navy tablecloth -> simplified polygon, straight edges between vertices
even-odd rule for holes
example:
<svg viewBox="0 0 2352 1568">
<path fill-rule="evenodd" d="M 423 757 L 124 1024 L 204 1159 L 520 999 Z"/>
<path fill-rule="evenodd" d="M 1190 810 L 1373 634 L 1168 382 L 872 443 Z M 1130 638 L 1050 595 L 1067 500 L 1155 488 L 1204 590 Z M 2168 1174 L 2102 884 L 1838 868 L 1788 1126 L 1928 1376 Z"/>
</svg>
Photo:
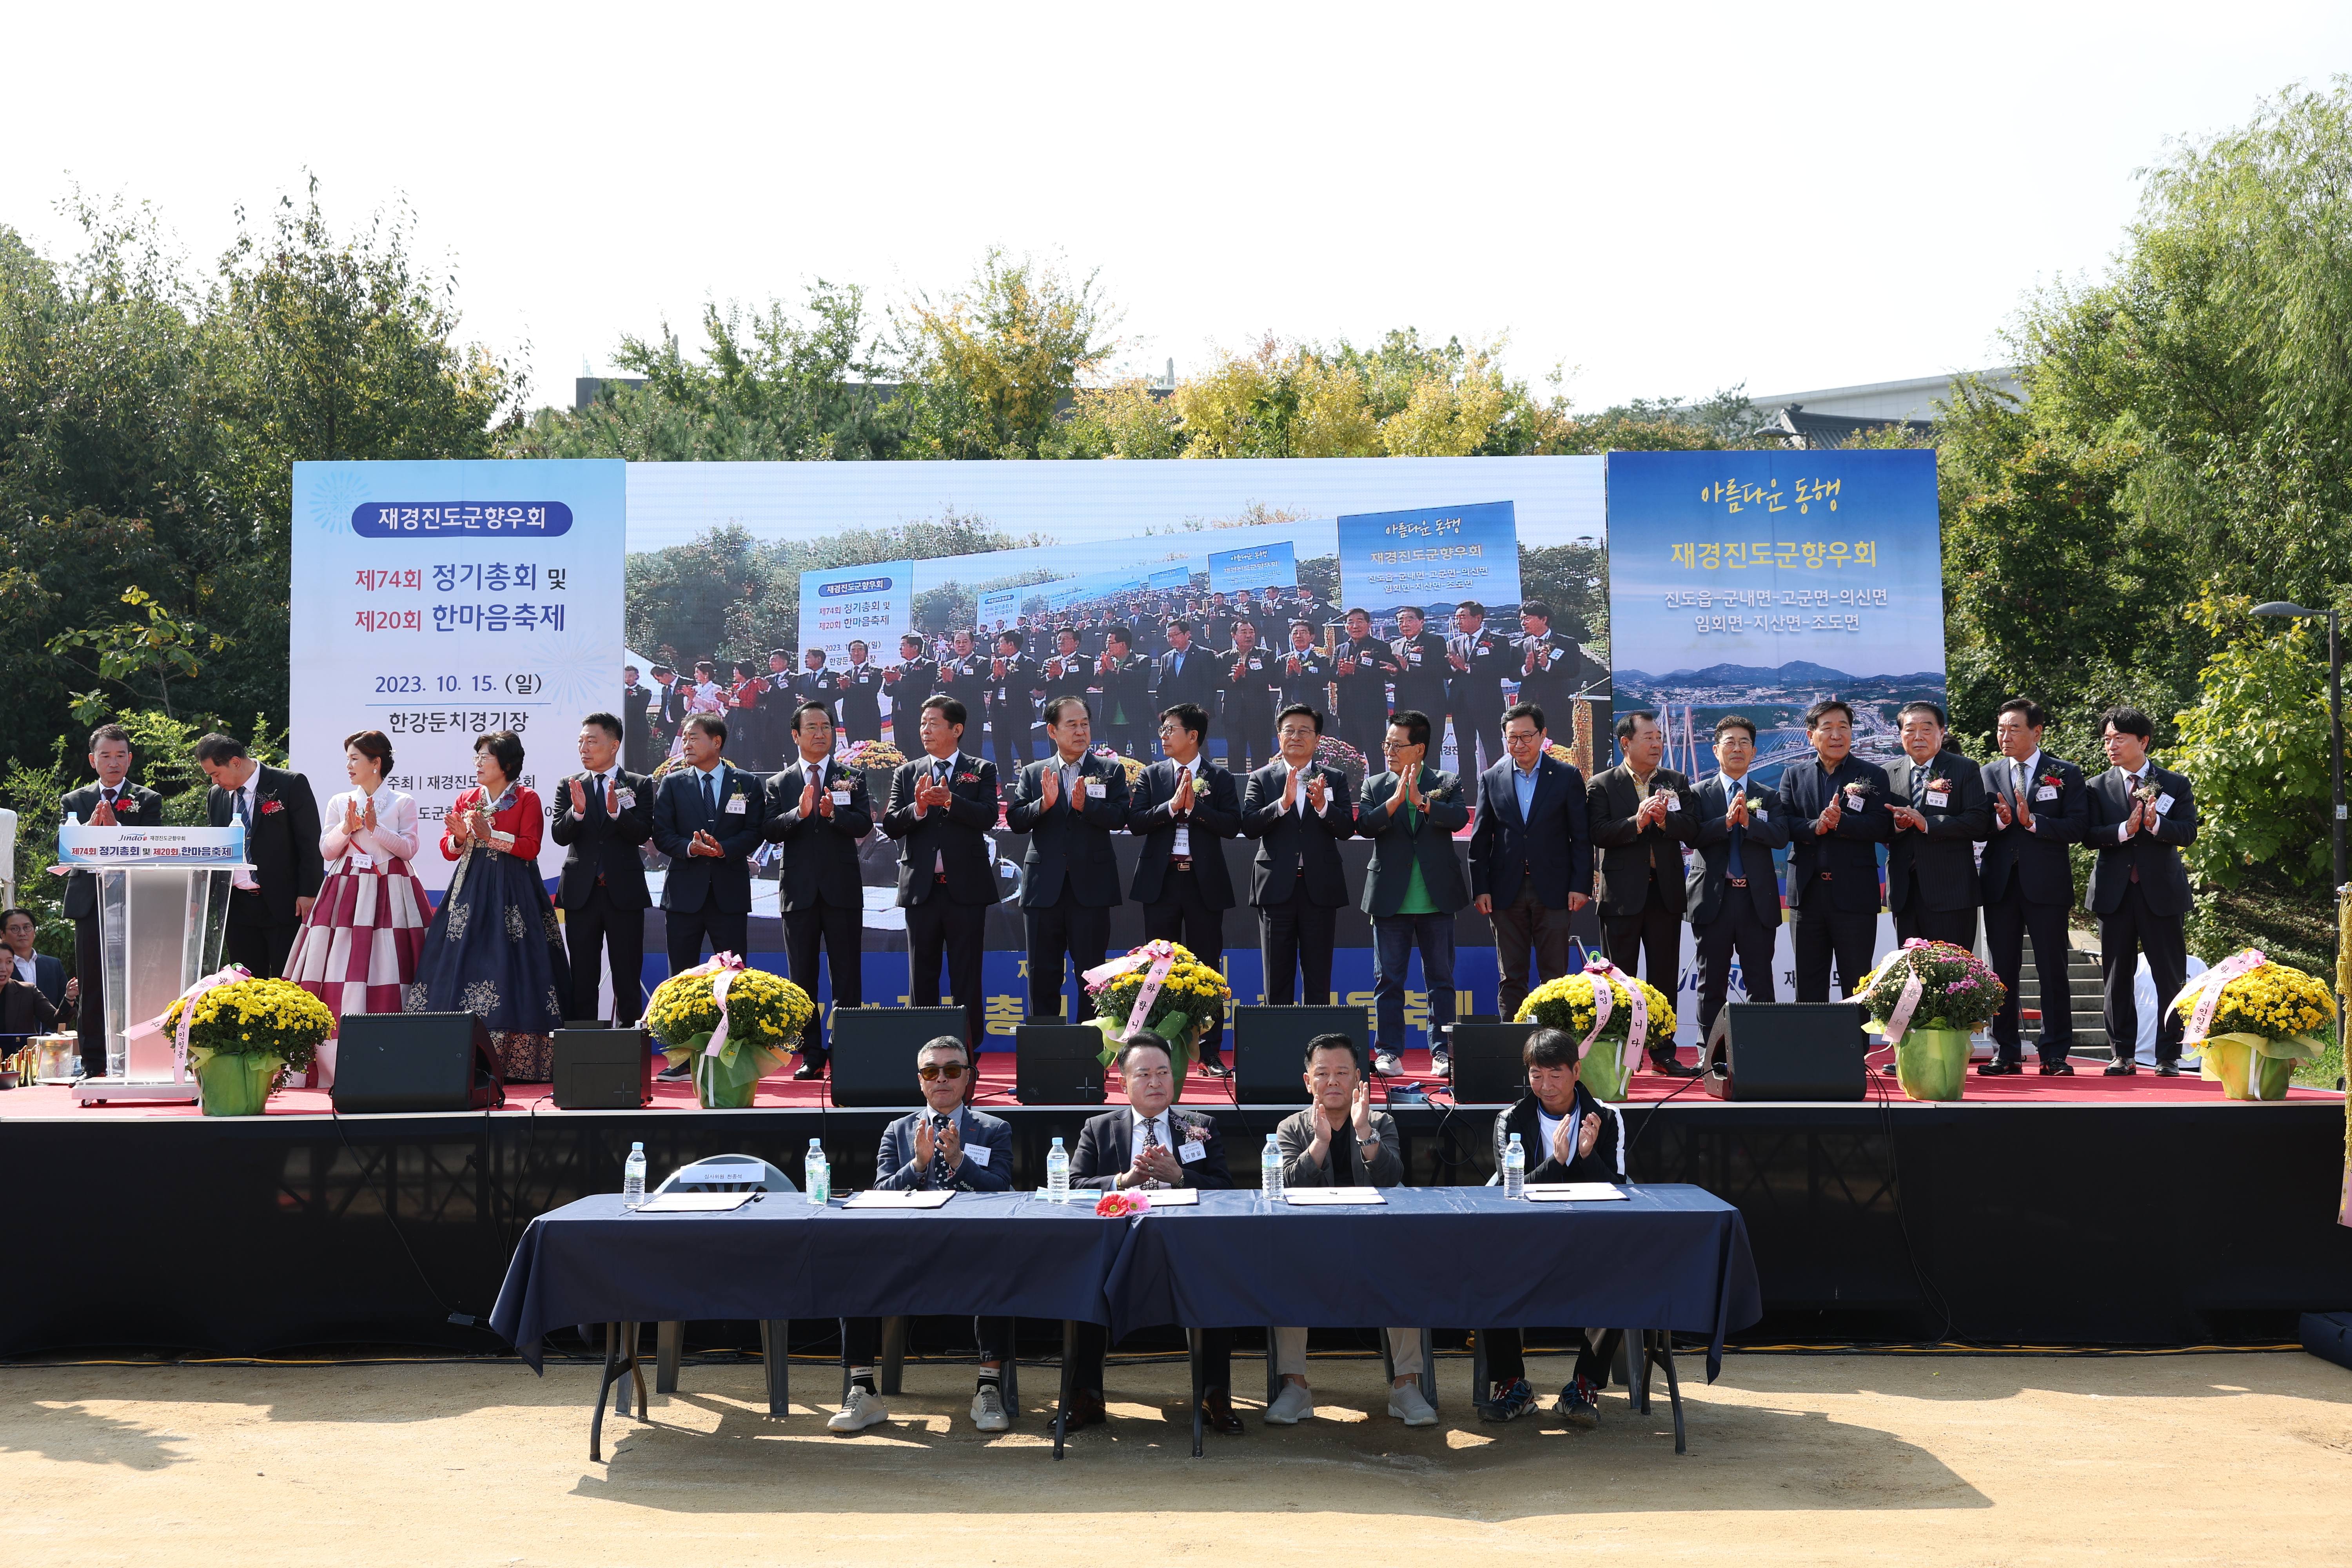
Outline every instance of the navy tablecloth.
<svg viewBox="0 0 2352 1568">
<path fill-rule="evenodd" d="M 1384 1206 L 1311 1208 L 1266 1204 L 1252 1192 L 1203 1192 L 1199 1207 L 1168 1208 L 1137 1220 L 1106 1285 L 1114 1334 L 1165 1322 L 1198 1327 L 1278 1324 L 1459 1327 L 1601 1326 L 1707 1334 L 1709 1381 L 1719 1373 L 1724 1336 L 1761 1318 L 1761 1293 L 1741 1215 L 1735 1207 L 1695 1186 L 1635 1187 L 1627 1201 L 1555 1205 L 1505 1199 L 1497 1187 L 1384 1188 Z"/>
<path fill-rule="evenodd" d="M 1103 1287 L 1127 1238 L 1129 1224 L 1093 1216 L 1090 1206 L 1058 1206 L 1012 1194 L 960 1194 L 940 1210 L 856 1211 L 812 1205 L 800 1194 L 775 1193 L 728 1214 L 630 1214 L 616 1194 L 585 1197 L 533 1220 L 520 1242 L 491 1315 L 492 1326 L 536 1368 L 542 1333 L 558 1325 L 621 1321 L 799 1319 L 906 1314 L 998 1315 L 1108 1322 Z"/>
</svg>

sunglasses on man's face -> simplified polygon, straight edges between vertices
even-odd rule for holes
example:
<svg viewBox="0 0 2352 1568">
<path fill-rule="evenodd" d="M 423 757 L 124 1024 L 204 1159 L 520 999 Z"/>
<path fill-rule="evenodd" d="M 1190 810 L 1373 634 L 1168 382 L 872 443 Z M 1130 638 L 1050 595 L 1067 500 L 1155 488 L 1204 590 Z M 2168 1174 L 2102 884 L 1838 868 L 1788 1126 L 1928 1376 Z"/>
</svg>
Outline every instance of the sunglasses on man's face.
<svg viewBox="0 0 2352 1568">
<path fill-rule="evenodd" d="M 950 1082 L 960 1079 L 966 1072 L 966 1065 L 961 1062 L 925 1065 L 919 1068 L 919 1077 L 925 1082 L 934 1081 L 943 1077 Z"/>
</svg>

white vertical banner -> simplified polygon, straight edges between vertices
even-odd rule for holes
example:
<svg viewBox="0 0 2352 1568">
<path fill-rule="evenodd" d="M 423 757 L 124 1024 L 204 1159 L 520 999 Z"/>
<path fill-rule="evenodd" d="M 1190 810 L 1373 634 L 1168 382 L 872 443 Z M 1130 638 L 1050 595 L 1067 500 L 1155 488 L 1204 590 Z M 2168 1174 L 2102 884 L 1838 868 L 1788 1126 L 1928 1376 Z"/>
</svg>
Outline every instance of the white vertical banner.
<svg viewBox="0 0 2352 1568">
<path fill-rule="evenodd" d="M 624 654 L 625 462 L 592 460 L 299 463 L 294 465 L 289 667 L 291 765 L 307 775 L 320 804 L 349 786 L 342 740 L 360 730 L 383 731 L 394 750 L 391 785 L 415 797 L 426 821 L 415 874 L 434 892 L 446 886 L 450 866 L 437 851 L 438 824 L 457 795 L 475 785 L 474 745 L 483 733 L 513 730 L 527 753 L 519 783 L 535 790 L 551 813 L 555 787 L 578 763 L 573 740 L 583 714 L 618 710 Z M 564 852 L 544 837 L 539 864 L 553 877 Z"/>
</svg>

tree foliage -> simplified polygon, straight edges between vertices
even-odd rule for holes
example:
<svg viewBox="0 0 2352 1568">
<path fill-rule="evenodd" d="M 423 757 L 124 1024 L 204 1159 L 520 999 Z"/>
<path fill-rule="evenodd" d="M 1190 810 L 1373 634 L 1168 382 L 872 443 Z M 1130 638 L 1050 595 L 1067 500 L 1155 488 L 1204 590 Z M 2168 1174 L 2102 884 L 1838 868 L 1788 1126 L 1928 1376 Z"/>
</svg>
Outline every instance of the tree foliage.
<svg viewBox="0 0 2352 1568">
<path fill-rule="evenodd" d="M 969 284 L 938 298 L 919 291 L 892 314 L 896 347 L 905 384 L 892 408 L 905 422 L 907 457 L 950 458 L 1034 458 L 1049 443 L 1059 409 L 1079 385 L 1096 376 L 1118 349 L 1117 312 L 1104 300 L 1095 274 L 1074 279 L 1053 267 L 991 248 Z"/>
<path fill-rule="evenodd" d="M 2178 716 L 2179 743 L 2170 763 L 2191 778 L 2197 790 L 2200 819 L 2198 841 L 2186 852 L 2193 875 L 2200 881 L 2235 888 L 2252 868 L 2263 867 L 2292 883 L 2325 889 L 2332 874 L 2330 730 L 2325 634 L 2307 619 L 2259 619 L 2249 615 L 2251 600 L 2206 592 L 2190 613 L 2219 646 L 2198 678 L 2199 700 Z"/>
</svg>

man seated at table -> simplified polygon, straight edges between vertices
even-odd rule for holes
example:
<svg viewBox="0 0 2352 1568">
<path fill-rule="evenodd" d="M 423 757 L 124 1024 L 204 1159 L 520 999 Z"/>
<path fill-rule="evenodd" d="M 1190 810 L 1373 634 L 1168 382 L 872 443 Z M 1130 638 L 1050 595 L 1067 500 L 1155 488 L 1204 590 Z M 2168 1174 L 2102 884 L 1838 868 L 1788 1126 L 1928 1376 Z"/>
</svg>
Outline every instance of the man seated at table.
<svg viewBox="0 0 2352 1568">
<path fill-rule="evenodd" d="M 1004 1192 L 1012 1185 L 1012 1131 L 1007 1121 L 972 1110 L 967 1102 L 977 1080 L 968 1047 L 959 1037 L 940 1036 L 925 1044 L 918 1052 L 917 1071 L 926 1108 L 890 1123 L 881 1134 L 874 1186 L 877 1190 Z M 889 1414 L 875 1383 L 883 1320 L 871 1317 L 843 1319 L 844 1363 L 850 1374 L 850 1389 L 842 1407 L 827 1423 L 834 1433 L 851 1434 L 887 1419 Z M 970 1414 L 976 1428 L 985 1434 L 1005 1431 L 1011 1424 L 1002 1398 L 1002 1367 L 1013 1349 L 1013 1320 L 1008 1316 L 979 1318 L 981 1371 Z"/>
<path fill-rule="evenodd" d="M 1205 1115 L 1171 1109 L 1174 1083 L 1170 1050 L 1160 1037 L 1143 1031 L 1122 1045 L 1117 1058 L 1129 1105 L 1090 1119 L 1084 1124 L 1069 1171 L 1073 1189 L 1123 1190 L 1188 1187 L 1224 1191 L 1234 1186 L 1215 1122 Z M 1101 1324 L 1076 1323 L 1069 1429 L 1104 1420 L 1103 1364 L 1108 1332 Z M 1229 1391 L 1233 1331 L 1230 1327 L 1202 1330 L 1203 1418 L 1210 1430 L 1239 1436 L 1244 1428 L 1232 1408 Z"/>
<path fill-rule="evenodd" d="M 1398 1186 L 1405 1184 L 1401 1137 L 1390 1114 L 1371 1111 L 1369 1087 L 1351 1037 L 1333 1032 L 1312 1037 L 1306 1047 L 1304 1079 L 1313 1102 L 1280 1122 L 1276 1133 L 1286 1186 Z M 1306 1373 L 1307 1328 L 1277 1325 L 1273 1331 L 1276 1367 L 1285 1384 L 1263 1415 L 1268 1424 L 1293 1425 L 1316 1414 Z M 1411 1427 L 1433 1424 L 1437 1415 L 1421 1392 L 1422 1335 L 1419 1328 L 1386 1328 L 1394 1375 L 1387 1410 Z"/>
<path fill-rule="evenodd" d="M 1624 1182 L 1622 1121 L 1613 1107 L 1601 1106 L 1580 1083 L 1580 1040 L 1566 1031 L 1546 1027 L 1530 1031 L 1522 1051 L 1528 1093 L 1493 1124 L 1497 1170 L 1511 1133 L 1518 1133 L 1528 1163 L 1524 1177 L 1528 1183 Z M 1494 1387 L 1479 1411 L 1486 1420 L 1507 1421 L 1534 1411 L 1538 1400 L 1525 1376 L 1523 1333 L 1517 1327 L 1478 1330 Z M 1562 1387 L 1553 1410 L 1574 1426 L 1589 1430 L 1598 1426 L 1597 1397 L 1622 1337 L 1622 1329 L 1585 1329 L 1571 1383 Z"/>
</svg>

